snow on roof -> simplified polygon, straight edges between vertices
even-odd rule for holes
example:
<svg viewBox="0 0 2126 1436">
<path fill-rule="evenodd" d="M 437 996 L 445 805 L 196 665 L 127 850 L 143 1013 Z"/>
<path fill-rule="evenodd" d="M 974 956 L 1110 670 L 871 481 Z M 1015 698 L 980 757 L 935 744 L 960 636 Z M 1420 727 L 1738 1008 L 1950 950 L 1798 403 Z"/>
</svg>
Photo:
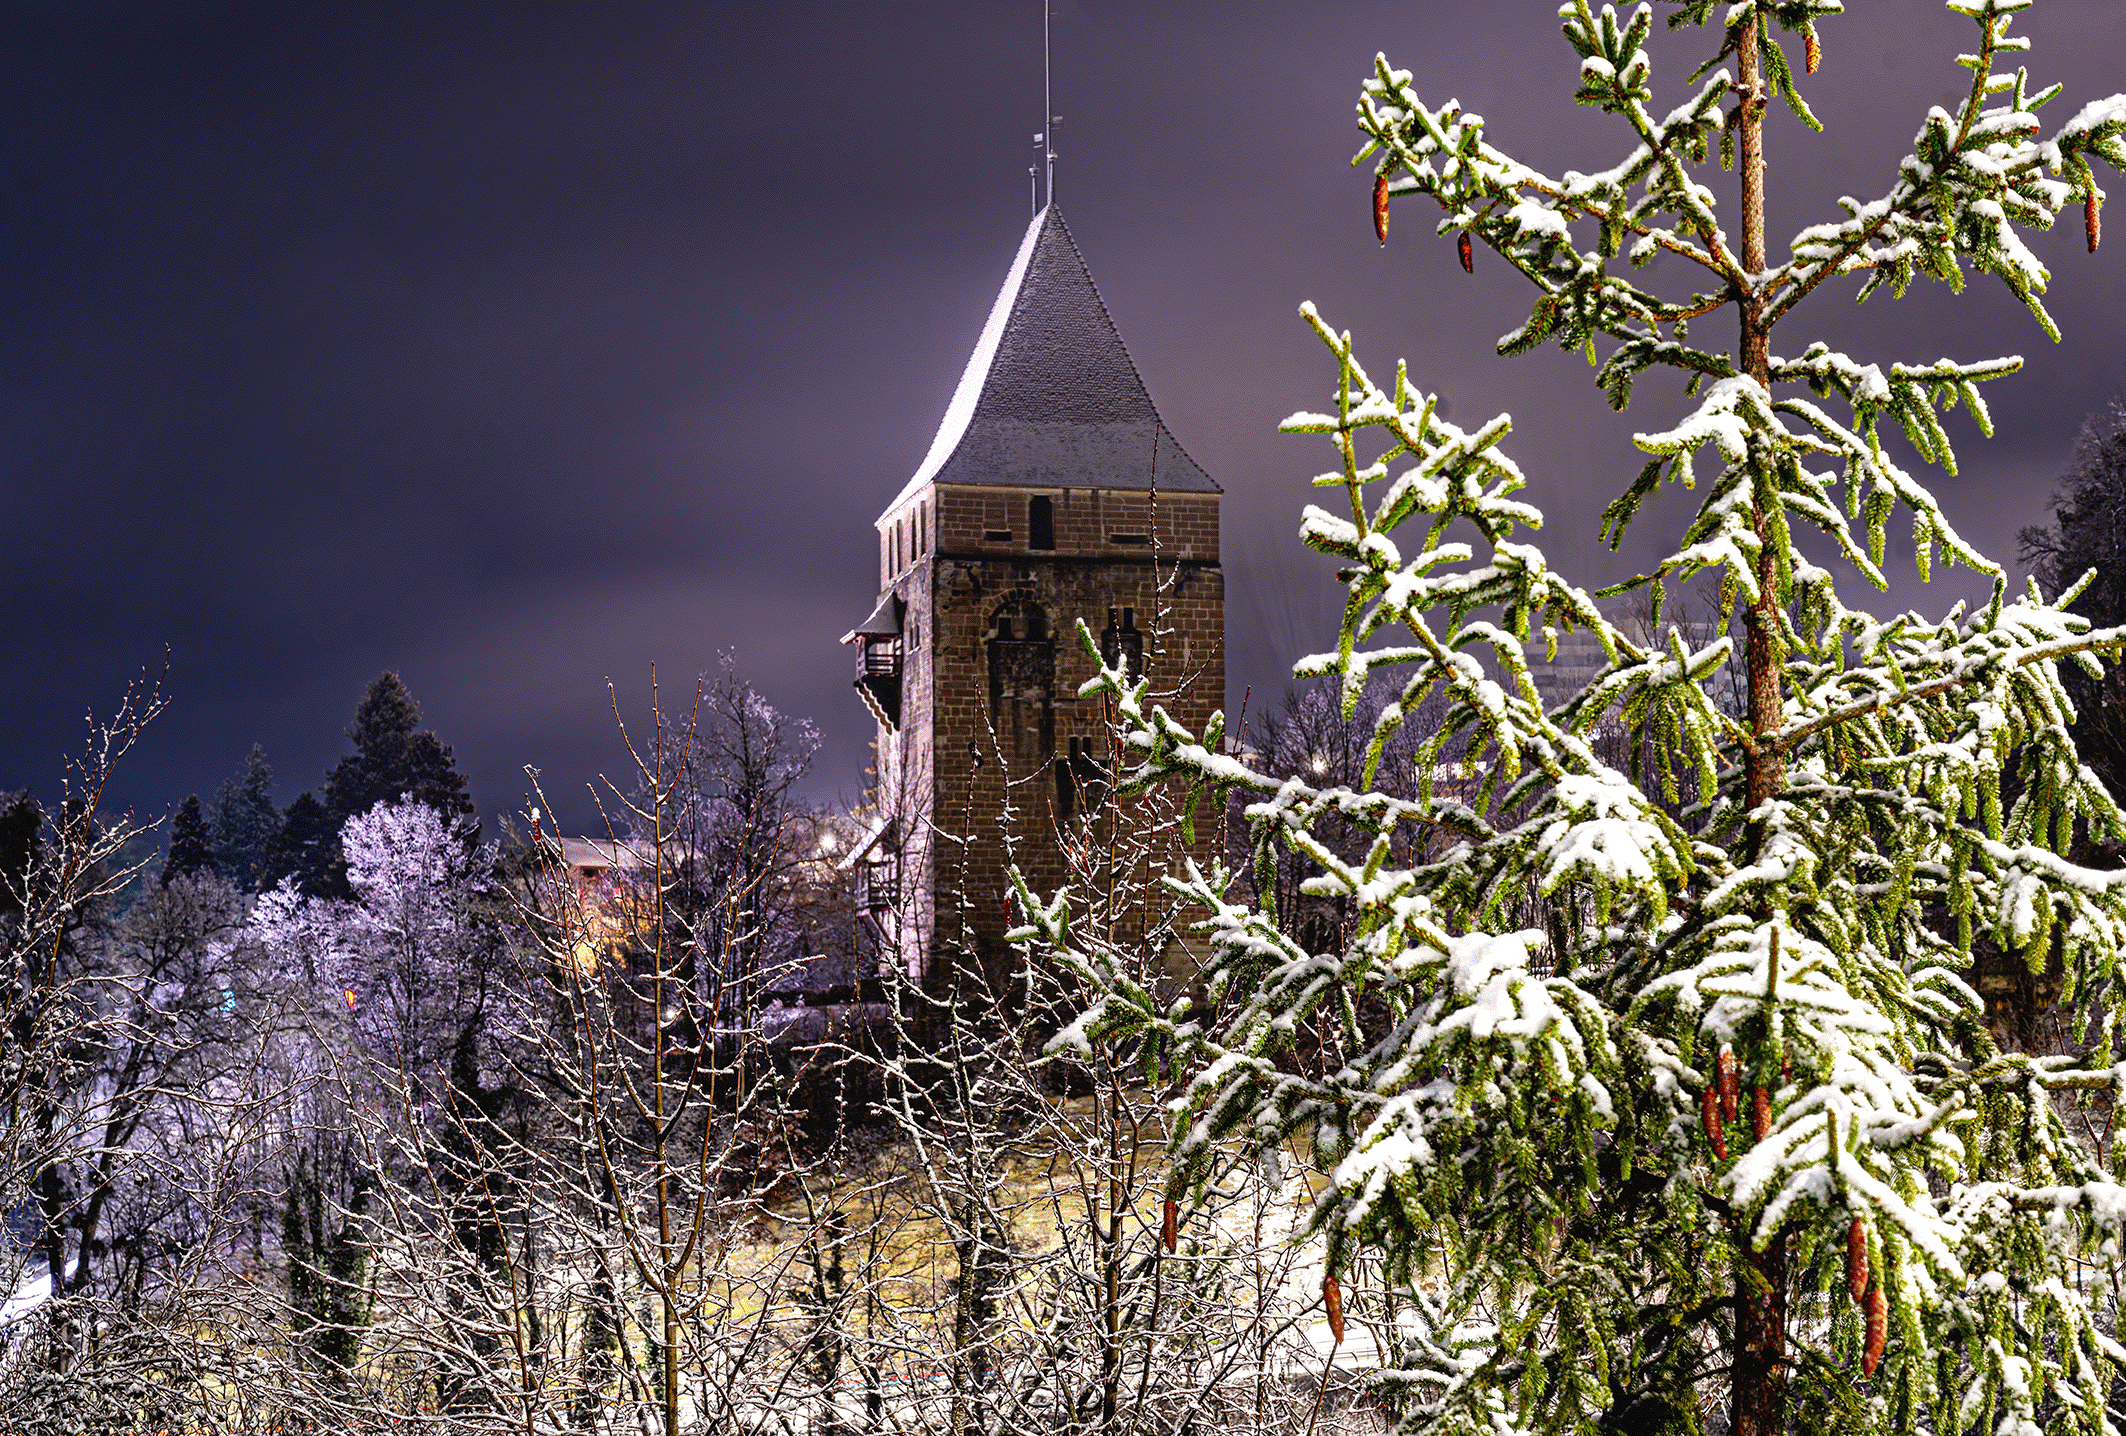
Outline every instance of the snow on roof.
<svg viewBox="0 0 2126 1436">
<path fill-rule="evenodd" d="M 930 483 L 1150 489 L 1155 451 L 1160 490 L 1217 493 L 1221 489 L 1187 455 L 1162 422 L 1058 210 L 1051 205 L 1033 218 L 927 455 L 887 511 L 891 512 Z"/>
<path fill-rule="evenodd" d="M 883 596 L 867 618 L 843 636 L 838 642 L 845 645 L 867 638 L 897 637 L 903 632 L 902 615 L 903 602 L 896 593 L 889 591 Z"/>
<path fill-rule="evenodd" d="M 868 858 L 875 846 L 886 836 L 893 825 L 893 813 L 886 812 L 876 815 L 867 825 L 862 834 L 837 864 L 838 869 L 846 871 Z"/>
<path fill-rule="evenodd" d="M 601 870 L 614 868 L 631 869 L 643 866 L 649 861 L 648 853 L 621 839 L 592 839 L 564 837 L 560 840 L 564 862 L 571 868 Z"/>
<path fill-rule="evenodd" d="M 626 872 L 654 867 L 657 857 L 657 845 L 648 838 L 587 838 L 561 837 L 560 842 L 564 864 L 570 868 L 593 873 L 615 870 Z M 663 847 L 664 860 L 668 868 L 688 862 L 696 857 L 697 851 L 692 844 L 668 838 Z"/>
</svg>

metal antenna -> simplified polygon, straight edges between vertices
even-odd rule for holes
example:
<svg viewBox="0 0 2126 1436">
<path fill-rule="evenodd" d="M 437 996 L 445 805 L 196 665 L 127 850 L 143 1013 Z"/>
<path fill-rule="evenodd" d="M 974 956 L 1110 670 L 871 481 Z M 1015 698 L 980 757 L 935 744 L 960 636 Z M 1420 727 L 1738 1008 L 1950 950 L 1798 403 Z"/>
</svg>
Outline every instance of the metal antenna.
<svg viewBox="0 0 2126 1436">
<path fill-rule="evenodd" d="M 1050 80 L 1050 34 L 1051 0 L 1043 0 L 1044 77 L 1044 129 L 1041 136 L 1046 172 L 1046 187 L 1047 205 L 1053 206 L 1053 182 L 1055 153 L 1052 139 L 1056 118 L 1053 114 Z"/>
</svg>

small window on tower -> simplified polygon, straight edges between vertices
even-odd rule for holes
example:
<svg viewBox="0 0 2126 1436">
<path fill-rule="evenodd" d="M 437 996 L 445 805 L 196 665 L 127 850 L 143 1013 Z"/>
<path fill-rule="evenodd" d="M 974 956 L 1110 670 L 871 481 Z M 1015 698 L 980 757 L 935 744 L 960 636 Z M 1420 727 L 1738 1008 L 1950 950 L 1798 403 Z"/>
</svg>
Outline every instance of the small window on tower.
<svg viewBox="0 0 2126 1436">
<path fill-rule="evenodd" d="M 1036 550 L 1051 550 L 1055 549 L 1053 502 L 1048 496 L 1036 496 L 1029 500 L 1029 548 Z"/>
<path fill-rule="evenodd" d="M 1136 629 L 1133 607 L 1110 607 L 1107 626 L 1100 639 L 1100 649 L 1103 661 L 1107 667 L 1120 669 L 1133 680 L 1142 674 L 1144 648 L 1143 635 Z"/>
<path fill-rule="evenodd" d="M 1059 823 L 1068 824 L 1082 811 L 1088 818 L 1103 800 L 1107 773 L 1098 757 L 1094 739 L 1089 737 L 1072 737 L 1068 739 L 1067 755 L 1059 754 L 1052 761 L 1056 792 L 1056 812 Z"/>
</svg>

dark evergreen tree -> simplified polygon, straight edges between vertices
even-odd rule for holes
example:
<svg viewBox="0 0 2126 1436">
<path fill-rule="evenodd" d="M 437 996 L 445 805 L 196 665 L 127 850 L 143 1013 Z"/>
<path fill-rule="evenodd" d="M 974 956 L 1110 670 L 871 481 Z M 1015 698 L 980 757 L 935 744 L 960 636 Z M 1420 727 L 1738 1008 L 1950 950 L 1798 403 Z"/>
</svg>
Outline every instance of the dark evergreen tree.
<svg viewBox="0 0 2126 1436">
<path fill-rule="evenodd" d="M 338 857 L 338 824 L 315 795 L 306 792 L 293 801 L 286 811 L 279 831 L 272 843 L 261 879 L 261 888 L 272 888 L 285 878 L 293 878 L 299 891 L 309 896 L 326 896 L 334 891 L 335 864 Z"/>
<path fill-rule="evenodd" d="M 261 745 L 253 743 L 241 773 L 224 780 L 219 788 L 210 821 L 214 862 L 221 875 L 246 892 L 260 889 L 276 837 L 281 827 L 281 815 L 270 795 L 275 777 Z"/>
<path fill-rule="evenodd" d="M 306 794 L 289 806 L 261 886 L 271 886 L 284 877 L 294 876 L 300 889 L 311 896 L 350 896 L 339 834 L 349 818 L 407 796 L 432 808 L 448 823 L 474 815 L 464 776 L 456 770 L 452 750 L 431 730 L 420 729 L 420 706 L 398 674 L 387 670 L 369 685 L 346 734 L 357 751 L 341 758 L 327 773 L 321 801 Z M 477 828 L 466 823 L 467 842 L 477 842 Z"/>
<path fill-rule="evenodd" d="M 456 770 L 451 749 L 431 730 L 419 729 L 420 706 L 398 675 L 387 670 L 370 684 L 346 733 L 358 751 L 341 759 L 328 773 L 323 795 L 326 807 L 339 823 L 376 805 L 408 795 L 434 809 L 448 821 L 473 815 L 473 805 L 465 790 L 465 778 Z"/>
<path fill-rule="evenodd" d="M 198 795 L 187 796 L 172 822 L 169 854 L 162 867 L 160 884 L 167 888 L 173 879 L 199 872 L 213 874 L 217 872 L 210 833 Z"/>
<path fill-rule="evenodd" d="M 2068 607 L 2100 627 L 2126 623 L 2126 394 L 2122 394 L 2086 422 L 2069 465 L 2059 480 L 2052 496 L 2053 523 L 2025 528 L 2019 534 L 2020 555 L 2047 596 L 2065 592 L 2089 573 L 2094 576 Z M 2101 679 L 2069 665 L 2060 674 L 2076 707 L 2076 744 L 2083 758 L 2115 797 L 2126 794 L 2126 677 L 2117 666 L 2107 667 Z"/>
<path fill-rule="evenodd" d="M 23 890 L 29 874 L 42 854 L 43 810 L 27 791 L 0 798 L 0 915 L 22 911 Z"/>
<path fill-rule="evenodd" d="M 307 1154 L 299 1153 L 289 1174 L 282 1233 L 287 1272 L 292 1331 L 306 1364 L 339 1384 L 359 1359 L 361 1330 L 369 1324 L 369 1306 L 364 1279 L 368 1256 L 359 1229 L 373 1187 L 368 1176 L 357 1176 L 344 1213 L 334 1211 L 327 1180 Z"/>
</svg>

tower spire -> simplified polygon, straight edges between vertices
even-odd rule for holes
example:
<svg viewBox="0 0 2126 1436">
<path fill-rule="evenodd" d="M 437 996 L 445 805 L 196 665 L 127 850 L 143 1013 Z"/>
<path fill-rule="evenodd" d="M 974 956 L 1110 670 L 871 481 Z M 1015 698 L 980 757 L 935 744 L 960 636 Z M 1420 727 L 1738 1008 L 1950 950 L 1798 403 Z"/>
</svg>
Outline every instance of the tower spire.
<svg viewBox="0 0 2126 1436">
<path fill-rule="evenodd" d="M 1155 429 L 1163 424 L 1060 213 L 1050 207 L 1032 220 L 922 465 L 888 510 L 912 501 L 929 484 L 1046 486 L 1061 489 L 1150 489 Z M 1159 492 L 1216 492 L 1219 488 L 1182 450 L 1169 430 L 1157 442 Z"/>
</svg>

